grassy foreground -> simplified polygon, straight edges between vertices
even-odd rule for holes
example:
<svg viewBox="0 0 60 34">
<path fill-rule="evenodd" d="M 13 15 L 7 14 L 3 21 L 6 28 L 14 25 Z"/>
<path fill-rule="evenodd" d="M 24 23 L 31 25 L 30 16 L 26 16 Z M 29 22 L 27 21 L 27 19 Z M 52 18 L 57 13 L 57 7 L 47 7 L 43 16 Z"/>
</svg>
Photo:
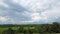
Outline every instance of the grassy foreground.
<svg viewBox="0 0 60 34">
<path fill-rule="evenodd" d="M 8 25 L 10 24 L 6 25 L 0 25 L 0 34 L 60 34 L 60 23 L 55 22 L 52 24 L 41 24 L 35 25 L 37 24 L 29 25 Z"/>
</svg>

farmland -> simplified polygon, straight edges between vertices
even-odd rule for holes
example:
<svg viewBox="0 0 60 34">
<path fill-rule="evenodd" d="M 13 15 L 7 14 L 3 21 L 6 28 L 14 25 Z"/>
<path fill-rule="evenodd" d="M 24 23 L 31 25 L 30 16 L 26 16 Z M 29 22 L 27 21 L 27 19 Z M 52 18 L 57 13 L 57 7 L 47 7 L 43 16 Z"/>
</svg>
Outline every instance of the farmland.
<svg viewBox="0 0 60 34">
<path fill-rule="evenodd" d="M 54 24 L 39 24 L 27 25 L 16 25 L 10 24 L 12 25 L 8 24 L 4 25 L 0 25 L 0 34 L 13 34 L 11 33 L 16 34 L 59 34 L 60 32 L 60 23 L 56 22 L 52 23 Z"/>
</svg>

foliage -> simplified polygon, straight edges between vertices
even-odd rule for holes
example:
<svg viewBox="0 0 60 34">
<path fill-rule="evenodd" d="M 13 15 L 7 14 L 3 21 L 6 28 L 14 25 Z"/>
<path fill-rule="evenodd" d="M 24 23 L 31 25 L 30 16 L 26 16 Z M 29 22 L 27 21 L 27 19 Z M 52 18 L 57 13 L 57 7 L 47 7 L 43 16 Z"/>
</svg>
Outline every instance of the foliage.
<svg viewBox="0 0 60 34">
<path fill-rule="evenodd" d="M 35 25 L 37 24 L 31 25 L 14 25 L 16 26 L 13 25 L 9 26 L 5 26 L 5 27 L 1 25 L 0 29 L 0 31 L 1 29 L 0 34 L 20 34 L 18 33 L 22 34 L 26 33 L 27 34 L 35 34 L 35 33 L 39 34 L 43 33 L 43 34 L 47 33 L 45 34 L 52 33 L 60 33 L 60 23 L 56 22 L 51 23 L 53 24 L 41 24 Z"/>
</svg>

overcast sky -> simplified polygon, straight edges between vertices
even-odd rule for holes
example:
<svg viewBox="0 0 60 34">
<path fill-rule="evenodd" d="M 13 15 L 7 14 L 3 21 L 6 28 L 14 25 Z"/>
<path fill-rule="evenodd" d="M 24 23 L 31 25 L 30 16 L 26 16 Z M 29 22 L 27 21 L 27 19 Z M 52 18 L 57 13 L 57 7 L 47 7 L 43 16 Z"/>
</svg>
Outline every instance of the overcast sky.
<svg viewBox="0 0 60 34">
<path fill-rule="evenodd" d="M 0 0 L 0 24 L 42 24 L 51 23 L 55 21 L 60 22 L 60 0 Z"/>
</svg>

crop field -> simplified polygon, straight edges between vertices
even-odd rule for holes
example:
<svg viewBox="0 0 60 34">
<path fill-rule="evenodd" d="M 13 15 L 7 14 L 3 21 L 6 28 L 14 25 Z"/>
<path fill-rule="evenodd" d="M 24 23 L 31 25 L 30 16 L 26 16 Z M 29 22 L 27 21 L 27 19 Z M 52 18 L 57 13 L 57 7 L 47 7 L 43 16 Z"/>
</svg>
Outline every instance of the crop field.
<svg viewBox="0 0 60 34">
<path fill-rule="evenodd" d="M 4 31 L 8 29 L 9 27 L 0 27 L 0 34 Z M 11 27 L 13 30 L 17 30 L 19 28 L 15 27 Z"/>
<path fill-rule="evenodd" d="M 60 34 L 60 33 L 17 33 L 20 34 Z M 0 27 L 0 34 L 2 34 L 6 29 L 7 31 L 9 27 Z M 12 30 L 16 30 L 17 32 L 18 28 L 19 27 L 12 27 L 11 26 Z M 28 27 L 23 28 L 26 29 L 28 29 Z"/>
<path fill-rule="evenodd" d="M 0 34 L 60 34 L 60 23 L 55 22 L 52 24 L 44 24 L 32 25 L 0 25 Z"/>
</svg>

